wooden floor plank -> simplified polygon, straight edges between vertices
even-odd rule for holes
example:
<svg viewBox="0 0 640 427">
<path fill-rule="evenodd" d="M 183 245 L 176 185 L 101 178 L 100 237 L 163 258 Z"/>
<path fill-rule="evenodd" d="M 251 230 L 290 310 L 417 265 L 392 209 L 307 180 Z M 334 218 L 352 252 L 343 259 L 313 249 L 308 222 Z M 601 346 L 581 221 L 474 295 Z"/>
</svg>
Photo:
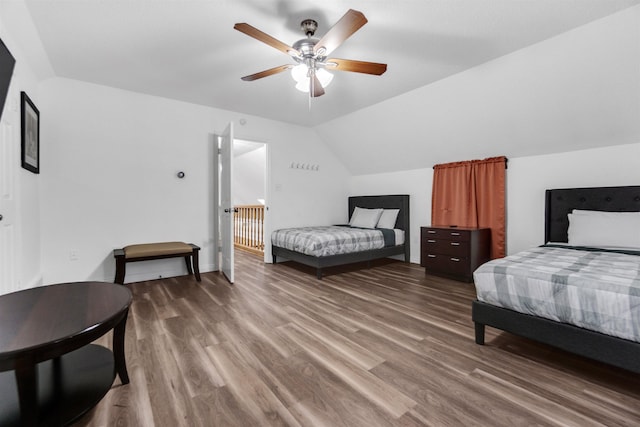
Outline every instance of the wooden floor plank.
<svg viewBox="0 0 640 427">
<path fill-rule="evenodd" d="M 75 424 L 88 427 L 117 425 L 155 427 L 198 426 L 416 426 L 463 425 L 467 426 L 562 425 L 597 426 L 640 425 L 640 376 L 490 328 L 486 332 L 486 346 L 475 345 L 470 303 L 474 297 L 474 286 L 428 275 L 417 265 L 382 259 L 368 269 L 363 265 L 329 268 L 321 281 L 316 279 L 315 270 L 289 262 L 273 266 L 248 253 L 236 252 L 235 285 L 229 285 L 220 273 L 203 273 L 201 283 L 188 276 L 127 284 L 134 296 L 127 324 L 125 350 L 131 383 L 124 386 L 117 379 L 105 398 Z M 110 348 L 110 333 L 96 342 Z"/>
<path fill-rule="evenodd" d="M 287 325 L 282 327 L 285 332 L 304 347 L 306 351 L 313 359 L 361 394 L 395 417 L 400 416 L 416 404 L 412 399 L 406 396 L 393 387 L 389 387 L 386 383 L 367 370 L 364 370 L 350 362 L 349 358 L 331 350 L 330 348 L 315 340 L 314 336 L 296 325 Z"/>
<path fill-rule="evenodd" d="M 206 348 L 213 362 L 225 381 L 226 385 L 234 397 L 240 404 L 242 408 L 247 410 L 256 421 L 251 425 L 283 425 L 296 426 L 300 425 L 284 405 L 270 389 L 260 378 L 256 371 L 243 361 L 242 354 L 228 342 Z"/>
<path fill-rule="evenodd" d="M 307 353 L 301 353 L 291 360 L 293 368 L 299 372 L 299 381 L 302 380 L 311 389 L 311 394 L 289 409 L 306 426 L 341 426 L 350 427 L 393 426 L 397 420 L 350 386 L 332 372 L 316 361 Z"/>
</svg>

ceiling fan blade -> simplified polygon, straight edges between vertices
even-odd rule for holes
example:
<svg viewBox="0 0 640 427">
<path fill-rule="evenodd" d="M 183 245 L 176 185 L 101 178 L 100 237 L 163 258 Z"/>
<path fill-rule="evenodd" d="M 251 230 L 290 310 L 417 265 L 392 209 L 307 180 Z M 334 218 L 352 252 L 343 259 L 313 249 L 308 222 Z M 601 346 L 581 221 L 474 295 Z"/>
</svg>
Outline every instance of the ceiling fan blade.
<svg viewBox="0 0 640 427">
<path fill-rule="evenodd" d="M 365 16 L 361 12 L 351 9 L 345 13 L 345 14 L 318 42 L 314 47 L 314 53 L 317 53 L 322 47 L 326 50 L 321 56 L 325 56 L 334 50 L 361 27 L 368 22 Z"/>
<path fill-rule="evenodd" d="M 236 23 L 233 28 L 268 45 L 273 47 L 291 56 L 301 56 L 301 53 L 296 49 L 280 41 L 269 35 L 246 23 Z"/>
<path fill-rule="evenodd" d="M 377 75 L 383 74 L 387 68 L 387 64 L 343 59 L 332 58 L 325 61 L 325 68 L 328 70 L 332 70 L 354 72 Z"/>
<path fill-rule="evenodd" d="M 250 75 L 241 78 L 241 80 L 246 81 L 253 81 L 262 78 L 266 77 L 286 71 L 294 66 L 293 64 L 286 64 L 288 65 L 283 65 L 266 70 Z"/>
<path fill-rule="evenodd" d="M 310 96 L 313 97 L 317 97 L 321 96 L 325 94 L 325 91 L 316 75 L 314 74 L 313 74 L 312 78 L 308 79 L 310 80 Z"/>
</svg>

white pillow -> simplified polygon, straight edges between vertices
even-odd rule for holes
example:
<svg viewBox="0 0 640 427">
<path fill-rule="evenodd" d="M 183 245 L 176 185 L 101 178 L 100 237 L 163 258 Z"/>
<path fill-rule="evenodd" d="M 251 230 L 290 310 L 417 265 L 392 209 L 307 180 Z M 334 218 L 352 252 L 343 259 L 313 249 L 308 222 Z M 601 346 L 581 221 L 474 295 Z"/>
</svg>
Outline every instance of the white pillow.
<svg viewBox="0 0 640 427">
<path fill-rule="evenodd" d="M 352 225 L 353 222 L 357 220 L 356 219 L 358 215 L 361 208 L 357 207 L 355 207 L 350 219 L 349 224 L 350 225 Z"/>
<path fill-rule="evenodd" d="M 375 228 L 382 213 L 383 209 L 370 209 L 355 207 L 350 223 L 350 226 L 354 227 L 365 228 Z"/>
<path fill-rule="evenodd" d="M 399 211 L 399 209 L 384 209 L 377 224 L 376 228 L 394 229 Z"/>
<path fill-rule="evenodd" d="M 608 217 L 614 219 L 629 216 L 640 216 L 640 212 L 622 212 L 602 211 L 582 210 L 574 209 L 571 214 L 579 215 L 583 215 L 604 217 Z"/>
<path fill-rule="evenodd" d="M 621 215 L 616 215 L 612 212 L 610 212 L 615 215 L 600 215 L 568 214 L 569 223 L 568 234 L 568 243 L 573 246 L 606 247 L 615 247 L 640 249 L 640 215 L 628 215 L 626 212 Z"/>
</svg>

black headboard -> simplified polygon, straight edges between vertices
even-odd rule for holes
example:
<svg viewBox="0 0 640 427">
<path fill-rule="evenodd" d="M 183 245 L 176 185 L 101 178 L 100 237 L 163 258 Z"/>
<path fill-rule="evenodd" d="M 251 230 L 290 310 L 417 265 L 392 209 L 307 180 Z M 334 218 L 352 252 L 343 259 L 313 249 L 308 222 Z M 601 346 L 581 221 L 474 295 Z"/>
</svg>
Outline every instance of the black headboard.
<svg viewBox="0 0 640 427">
<path fill-rule="evenodd" d="M 355 207 L 370 208 L 398 209 L 400 210 L 398 215 L 395 228 L 404 230 L 405 240 L 405 247 L 406 259 L 409 260 L 410 234 L 410 222 L 409 199 L 409 195 L 382 195 L 378 196 L 352 196 L 348 198 L 349 202 L 349 206 L 348 215 L 350 220 Z"/>
<path fill-rule="evenodd" d="M 558 189 L 546 190 L 545 213 L 545 242 L 568 242 L 568 214 L 574 209 L 620 212 L 629 212 L 640 211 L 640 186 L 622 186 L 620 187 L 605 187 Z"/>
</svg>

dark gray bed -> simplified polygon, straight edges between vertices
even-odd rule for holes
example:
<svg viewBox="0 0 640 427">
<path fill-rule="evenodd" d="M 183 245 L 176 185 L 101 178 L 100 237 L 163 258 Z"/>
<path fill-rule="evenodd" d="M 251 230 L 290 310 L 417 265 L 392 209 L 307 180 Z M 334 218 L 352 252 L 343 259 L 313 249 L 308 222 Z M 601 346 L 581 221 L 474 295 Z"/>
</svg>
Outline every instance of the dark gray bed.
<svg viewBox="0 0 640 427">
<path fill-rule="evenodd" d="M 587 357 L 635 372 L 640 374 L 640 343 L 607 335 L 571 325 L 517 312 L 512 310 L 477 301 L 472 302 L 472 319 L 475 324 L 475 339 L 477 344 L 484 344 L 485 326 L 490 326 L 566 350 Z M 545 212 L 545 242 L 567 242 L 568 219 L 566 215 L 574 209 L 620 212 L 640 212 L 640 186 L 619 187 L 577 188 L 547 190 Z"/>
<path fill-rule="evenodd" d="M 315 267 L 317 278 L 321 280 L 324 268 L 384 258 L 395 255 L 404 255 L 404 262 L 410 262 L 410 227 L 409 204 L 409 195 L 379 195 L 374 196 L 353 196 L 348 198 L 348 216 L 350 220 L 355 207 L 368 208 L 400 209 L 395 228 L 404 230 L 404 244 L 400 245 L 359 252 L 328 256 L 320 257 L 311 256 L 274 245 L 272 245 L 272 251 L 273 263 L 276 264 L 278 258 L 288 259 L 308 266 Z"/>
</svg>

